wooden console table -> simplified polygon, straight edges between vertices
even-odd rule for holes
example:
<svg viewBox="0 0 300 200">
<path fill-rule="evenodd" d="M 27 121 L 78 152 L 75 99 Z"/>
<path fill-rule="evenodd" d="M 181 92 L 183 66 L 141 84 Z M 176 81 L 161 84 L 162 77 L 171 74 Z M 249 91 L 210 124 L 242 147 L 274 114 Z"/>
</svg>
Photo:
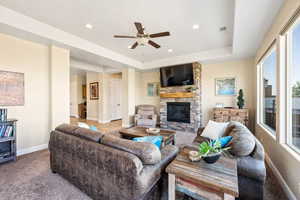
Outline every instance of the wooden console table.
<svg viewBox="0 0 300 200">
<path fill-rule="evenodd" d="M 243 124 L 248 127 L 249 125 L 249 110 L 247 109 L 228 108 L 214 108 L 213 113 L 213 120 L 218 122 L 222 122 L 237 121 Z"/>
<path fill-rule="evenodd" d="M 208 164 L 202 160 L 199 162 L 191 162 L 188 157 L 188 154 L 191 149 L 184 147 L 174 161 L 173 160 L 166 169 L 169 177 L 169 200 L 175 200 L 175 190 L 179 191 L 198 200 L 202 199 L 215 200 L 233 200 L 239 196 L 238 187 L 237 164 L 236 160 L 228 158 L 222 156 L 216 163 L 212 164 Z"/>
</svg>

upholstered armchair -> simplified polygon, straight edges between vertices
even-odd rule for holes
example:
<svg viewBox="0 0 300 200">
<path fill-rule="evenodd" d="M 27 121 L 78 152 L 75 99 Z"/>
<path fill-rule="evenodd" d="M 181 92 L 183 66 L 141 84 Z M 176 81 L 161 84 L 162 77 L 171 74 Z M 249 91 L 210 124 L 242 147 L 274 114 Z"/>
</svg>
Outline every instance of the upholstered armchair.
<svg viewBox="0 0 300 200">
<path fill-rule="evenodd" d="M 157 121 L 156 109 L 155 106 L 151 105 L 140 105 L 138 106 L 137 106 L 135 118 L 135 124 L 136 126 L 149 127 L 156 127 Z"/>
</svg>

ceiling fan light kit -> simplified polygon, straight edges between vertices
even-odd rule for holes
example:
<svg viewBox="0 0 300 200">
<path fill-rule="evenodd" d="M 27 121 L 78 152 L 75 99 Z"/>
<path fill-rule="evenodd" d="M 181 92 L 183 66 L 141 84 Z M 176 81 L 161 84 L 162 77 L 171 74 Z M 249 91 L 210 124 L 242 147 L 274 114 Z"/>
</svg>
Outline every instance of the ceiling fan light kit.
<svg viewBox="0 0 300 200">
<path fill-rule="evenodd" d="M 147 45 L 147 44 L 152 46 L 156 48 L 160 48 L 162 46 L 149 39 L 154 38 L 168 36 L 170 36 L 170 32 L 164 32 L 152 34 L 149 34 L 145 33 L 145 29 L 140 22 L 136 22 L 134 23 L 137 30 L 137 32 L 136 36 L 132 36 L 116 35 L 113 37 L 118 38 L 124 38 L 137 39 L 137 40 L 131 47 L 131 49 L 135 49 L 138 45 L 143 46 Z"/>
</svg>

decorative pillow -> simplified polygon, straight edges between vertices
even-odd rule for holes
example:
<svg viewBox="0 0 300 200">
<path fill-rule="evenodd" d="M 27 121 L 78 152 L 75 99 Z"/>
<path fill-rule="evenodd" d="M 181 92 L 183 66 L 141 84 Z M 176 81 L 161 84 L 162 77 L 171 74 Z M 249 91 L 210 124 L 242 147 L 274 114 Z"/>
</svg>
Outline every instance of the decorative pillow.
<svg viewBox="0 0 300 200">
<path fill-rule="evenodd" d="M 226 136 L 226 137 L 219 138 L 220 144 L 221 142 L 221 147 L 223 148 L 227 146 L 232 139 L 234 137 L 230 136 Z M 213 143 L 217 141 L 218 140 L 214 140 Z"/>
<path fill-rule="evenodd" d="M 223 136 L 227 127 L 229 123 L 228 122 L 224 123 L 212 121 L 210 120 L 207 125 L 203 131 L 201 136 L 214 140 L 219 138 Z"/>
<path fill-rule="evenodd" d="M 230 143 L 230 147 L 231 147 L 229 150 L 230 153 L 236 156 L 246 156 L 250 155 L 253 151 L 255 147 L 255 139 L 253 135 L 248 129 L 247 127 L 246 127 L 242 124 L 238 122 L 230 122 L 229 126 L 234 126 L 234 127 L 229 135 L 233 137 Z"/>
<path fill-rule="evenodd" d="M 100 143 L 109 146 L 135 155 L 141 160 L 143 164 L 147 164 L 152 165 L 160 162 L 161 160 L 161 153 L 159 149 L 157 146 L 151 143 L 145 142 L 135 142 L 131 140 L 124 139 L 113 136 L 109 134 L 105 134 L 103 138 L 101 139 Z"/>
<path fill-rule="evenodd" d="M 97 127 L 92 125 L 90 126 L 90 130 L 97 131 L 98 131 Z"/>
<path fill-rule="evenodd" d="M 90 126 L 87 124 L 82 122 L 78 122 L 78 126 L 82 128 L 85 128 L 90 129 Z"/>
<path fill-rule="evenodd" d="M 142 142 L 147 142 L 151 143 L 155 145 L 160 149 L 163 138 L 162 136 L 146 136 L 144 137 L 137 137 L 132 139 L 133 141 Z"/>
</svg>

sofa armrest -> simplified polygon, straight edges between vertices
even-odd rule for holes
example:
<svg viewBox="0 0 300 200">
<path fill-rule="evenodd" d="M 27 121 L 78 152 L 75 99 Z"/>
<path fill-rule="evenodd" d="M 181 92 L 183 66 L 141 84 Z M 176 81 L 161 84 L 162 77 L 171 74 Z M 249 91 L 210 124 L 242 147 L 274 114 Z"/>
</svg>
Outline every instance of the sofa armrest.
<svg viewBox="0 0 300 200">
<path fill-rule="evenodd" d="M 151 187 L 157 183 L 157 182 L 161 177 L 165 170 L 165 169 L 170 162 L 174 159 L 178 153 L 179 150 L 177 146 L 171 145 L 166 145 L 161 151 L 161 153 L 162 157 L 160 162 L 154 165 L 144 165 L 143 169 L 139 175 L 136 179 L 138 182 L 138 189 L 136 190 L 142 190 L 146 188 L 153 188 Z"/>
<path fill-rule="evenodd" d="M 237 158 L 238 166 L 238 175 L 241 176 L 247 177 L 263 183 L 265 182 L 266 176 L 266 171 L 265 164 L 263 160 L 256 159 L 250 156 L 246 156 L 248 157 L 241 157 Z"/>
</svg>

